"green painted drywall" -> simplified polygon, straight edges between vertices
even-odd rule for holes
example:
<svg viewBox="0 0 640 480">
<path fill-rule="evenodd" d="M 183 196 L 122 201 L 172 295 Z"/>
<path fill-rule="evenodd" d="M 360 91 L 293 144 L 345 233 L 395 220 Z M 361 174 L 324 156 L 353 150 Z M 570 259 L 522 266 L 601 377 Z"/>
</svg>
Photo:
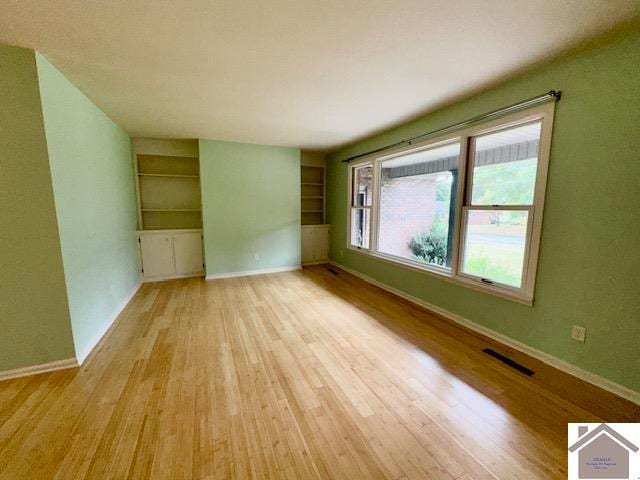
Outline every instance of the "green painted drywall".
<svg viewBox="0 0 640 480">
<path fill-rule="evenodd" d="M 104 333 L 114 316 L 140 281 L 140 269 L 136 237 L 136 200 L 130 138 L 40 54 L 36 54 L 54 193 L 74 341 L 78 358 L 82 360 Z"/>
<path fill-rule="evenodd" d="M 331 252 L 332 259 L 398 289 L 603 377 L 640 392 L 640 212 L 638 196 L 640 189 L 640 34 L 628 32 L 534 70 L 502 85 L 331 154 L 327 161 L 328 215 L 332 227 Z M 556 110 L 534 307 L 525 306 L 371 258 L 345 249 L 347 216 L 347 166 L 340 161 L 349 156 L 442 127 L 550 90 L 561 89 L 564 95 Z M 571 341 L 570 333 L 573 323 L 587 327 L 586 344 Z"/>
<path fill-rule="evenodd" d="M 300 153 L 299 149 L 206 140 L 199 140 L 199 146 L 206 270 L 208 275 L 240 272 L 300 265 Z M 256 261 L 254 254 L 260 256 Z"/>
<path fill-rule="evenodd" d="M 35 55 L 33 51 L 19 48 L 0 45 L 0 96 L 3 102 L 0 111 L 0 204 L 2 208 L 0 215 L 0 372 L 74 357 L 74 351 L 64 279 L 63 268 L 56 218 L 38 84 Z"/>
</svg>

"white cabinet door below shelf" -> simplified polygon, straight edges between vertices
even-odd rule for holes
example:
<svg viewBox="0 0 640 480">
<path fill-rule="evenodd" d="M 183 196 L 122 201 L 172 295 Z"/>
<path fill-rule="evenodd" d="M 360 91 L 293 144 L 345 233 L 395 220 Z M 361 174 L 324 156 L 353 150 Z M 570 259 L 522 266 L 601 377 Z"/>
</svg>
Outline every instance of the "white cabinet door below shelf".
<svg viewBox="0 0 640 480">
<path fill-rule="evenodd" d="M 317 262 L 324 261 L 328 260 L 329 238 L 329 231 L 327 227 L 319 227 L 314 229 L 313 238 L 313 261 Z"/>
<path fill-rule="evenodd" d="M 302 228 L 301 237 L 301 252 L 302 264 L 306 263 L 313 262 L 314 254 L 314 229 L 310 228 Z"/>
<path fill-rule="evenodd" d="M 173 250 L 173 240 L 170 234 L 163 234 L 159 235 L 144 235 L 140 236 L 142 263 L 145 277 L 151 277 L 171 275 L 175 273 L 175 268 Z"/>
<path fill-rule="evenodd" d="M 181 274 L 195 273 L 203 271 L 203 263 L 202 242 L 201 233 L 197 232 L 191 232 L 187 233 L 176 233 L 173 238 L 175 261 L 175 274 Z"/>
<path fill-rule="evenodd" d="M 302 264 L 311 264 L 324 262 L 328 261 L 329 241 L 329 225 L 306 225 L 302 227 Z"/>
</svg>

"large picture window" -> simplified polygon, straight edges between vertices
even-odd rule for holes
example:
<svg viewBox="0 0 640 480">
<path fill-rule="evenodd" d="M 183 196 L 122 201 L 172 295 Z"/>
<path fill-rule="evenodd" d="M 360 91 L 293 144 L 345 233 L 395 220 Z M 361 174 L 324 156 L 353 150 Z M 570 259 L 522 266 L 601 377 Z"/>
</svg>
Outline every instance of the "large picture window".
<svg viewBox="0 0 640 480">
<path fill-rule="evenodd" d="M 473 126 L 442 138 L 368 158 L 350 166 L 350 199 L 349 246 L 384 260 L 448 277 L 457 282 L 528 303 L 532 301 L 542 220 L 542 215 L 554 104 L 548 104 L 488 123 Z"/>
</svg>

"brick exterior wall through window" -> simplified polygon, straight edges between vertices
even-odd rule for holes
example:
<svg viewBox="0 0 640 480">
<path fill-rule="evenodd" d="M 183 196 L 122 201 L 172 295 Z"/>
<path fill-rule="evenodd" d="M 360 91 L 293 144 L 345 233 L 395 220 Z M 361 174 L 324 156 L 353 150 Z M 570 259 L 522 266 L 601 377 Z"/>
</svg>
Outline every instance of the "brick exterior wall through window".
<svg viewBox="0 0 640 480">
<path fill-rule="evenodd" d="M 416 175 L 392 178 L 386 173 L 386 169 L 382 169 L 380 210 L 379 217 L 379 233 L 378 248 L 381 252 L 411 259 L 411 251 L 408 246 L 409 241 L 416 233 L 428 233 L 437 211 L 436 193 L 437 183 L 434 175 Z"/>
</svg>

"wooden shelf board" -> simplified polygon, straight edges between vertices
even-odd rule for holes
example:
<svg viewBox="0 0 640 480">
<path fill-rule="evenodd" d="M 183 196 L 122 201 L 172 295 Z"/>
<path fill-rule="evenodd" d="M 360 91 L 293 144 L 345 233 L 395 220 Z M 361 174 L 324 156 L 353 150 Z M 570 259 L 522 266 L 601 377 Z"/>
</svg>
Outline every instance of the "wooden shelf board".
<svg viewBox="0 0 640 480">
<path fill-rule="evenodd" d="M 199 175 L 195 175 L 175 174 L 158 174 L 142 173 L 138 173 L 138 176 L 162 177 L 185 178 L 199 178 Z"/>
<path fill-rule="evenodd" d="M 322 199 L 325 197 L 321 196 L 301 196 L 302 199 Z"/>
<path fill-rule="evenodd" d="M 302 210 L 301 213 L 321 213 L 324 211 L 322 210 Z"/>
<path fill-rule="evenodd" d="M 301 185 L 311 185 L 322 186 L 325 184 L 323 183 L 316 183 L 302 182 Z"/>
<path fill-rule="evenodd" d="M 202 210 L 198 209 L 142 209 L 143 212 L 199 212 Z"/>
</svg>

